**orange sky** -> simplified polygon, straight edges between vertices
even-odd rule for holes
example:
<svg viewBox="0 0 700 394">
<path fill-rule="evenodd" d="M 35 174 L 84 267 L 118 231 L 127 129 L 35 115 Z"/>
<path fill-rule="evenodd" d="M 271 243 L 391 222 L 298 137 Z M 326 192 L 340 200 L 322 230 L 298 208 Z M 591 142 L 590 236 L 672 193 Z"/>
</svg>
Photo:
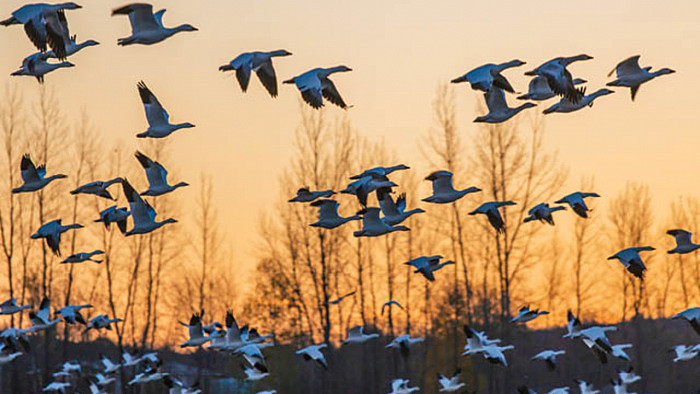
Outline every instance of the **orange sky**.
<svg viewBox="0 0 700 394">
<path fill-rule="evenodd" d="M 298 92 L 288 85 L 280 86 L 280 96 L 273 101 L 254 78 L 247 94 L 241 94 L 234 77 L 216 70 L 242 51 L 286 48 L 295 55 L 275 60 L 280 81 L 314 67 L 344 64 L 355 70 L 333 78 L 347 102 L 355 106 L 349 110 L 350 120 L 361 133 L 386 140 L 402 161 L 423 173 L 427 171 L 416 144 L 432 124 L 432 102 L 437 85 L 486 62 L 498 62 L 518 58 L 529 63 L 506 74 L 518 91 L 527 89 L 527 79 L 521 73 L 554 56 L 587 53 L 596 59 L 571 66 L 572 73 L 589 81 L 588 90 L 593 91 L 609 80 L 605 75 L 618 61 L 635 54 L 642 54 L 642 66 L 669 67 L 679 71 L 643 86 L 635 103 L 630 102 L 628 90 L 622 90 L 577 113 L 548 115 L 547 140 L 570 169 L 569 185 L 577 187 L 581 175 L 595 174 L 599 192 L 606 197 L 615 195 L 627 180 L 644 181 L 652 186 L 658 217 L 663 217 L 669 200 L 679 195 L 700 195 L 693 168 L 700 168 L 700 139 L 695 96 L 700 89 L 700 2 L 677 1 L 671 6 L 654 1 L 502 1 L 496 9 L 488 2 L 443 1 L 435 2 L 401 0 L 336 2 L 320 1 L 240 1 L 218 0 L 196 1 L 155 1 L 155 8 L 168 7 L 163 21 L 168 27 L 188 22 L 200 28 L 199 32 L 183 33 L 155 46 L 117 47 L 116 39 L 130 34 L 127 17 L 109 17 L 111 9 L 126 3 L 119 1 L 79 1 L 85 8 L 67 12 L 72 32 L 81 40 L 91 38 L 103 43 L 70 58 L 78 66 L 47 75 L 47 84 L 59 93 L 65 113 L 76 117 L 83 106 L 107 141 L 123 140 L 134 150 L 141 144 L 133 135 L 147 127 L 135 83 L 144 79 L 176 122 L 189 121 L 198 126 L 171 136 L 174 163 L 162 163 L 178 167 L 184 179 L 195 185 L 201 171 L 214 175 L 219 211 L 239 263 L 251 266 L 257 217 L 277 196 L 278 179 L 292 152 L 293 132 L 298 123 Z M 33 78 L 8 76 L 33 49 L 21 27 L 0 28 L 2 84 L 15 83 L 29 101 L 35 98 L 39 86 Z M 481 96 L 462 85 L 457 92 L 459 127 L 466 136 L 473 132 L 474 104 Z M 6 18 L 23 1 L 5 0 L 0 7 L 0 18 Z M 194 201 L 196 186 L 181 192 Z"/>
</svg>

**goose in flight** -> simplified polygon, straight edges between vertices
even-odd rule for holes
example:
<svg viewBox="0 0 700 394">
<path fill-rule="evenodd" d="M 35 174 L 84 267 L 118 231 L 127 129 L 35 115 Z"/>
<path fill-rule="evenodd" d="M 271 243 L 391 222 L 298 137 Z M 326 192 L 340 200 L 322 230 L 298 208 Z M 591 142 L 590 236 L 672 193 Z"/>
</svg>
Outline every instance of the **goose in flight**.
<svg viewBox="0 0 700 394">
<path fill-rule="evenodd" d="M 124 233 L 125 237 L 136 234 L 145 234 L 153 231 L 169 223 L 177 223 L 177 220 L 170 218 L 159 222 L 155 221 L 157 213 L 133 188 L 126 179 L 122 183 L 124 193 L 129 202 L 133 224 L 132 229 Z"/>
<path fill-rule="evenodd" d="M 360 210 L 357 214 L 362 216 L 362 229 L 358 231 L 353 232 L 353 236 L 358 237 L 374 237 L 383 235 L 398 231 L 411 231 L 407 226 L 393 226 L 386 223 L 380 219 L 380 208 L 374 207 L 369 207 Z"/>
<path fill-rule="evenodd" d="M 672 319 L 684 319 L 688 321 L 691 326 L 699 336 L 700 334 L 700 307 L 692 307 L 681 312 L 673 316 L 672 315 Z"/>
<path fill-rule="evenodd" d="M 508 365 L 504 352 L 505 351 L 514 349 L 514 345 L 500 346 L 493 344 L 495 345 L 488 345 L 483 348 L 483 355 L 490 363 L 500 365 L 507 367 Z"/>
<path fill-rule="evenodd" d="M 296 350 L 296 354 L 301 355 L 307 361 L 313 361 L 320 365 L 324 370 L 328 370 L 328 365 L 324 355 L 320 350 L 328 346 L 325 344 L 320 344 L 318 345 L 311 345 L 297 351 Z"/>
<path fill-rule="evenodd" d="M 630 344 L 617 344 L 619 345 L 614 345 L 610 348 L 612 349 L 611 354 L 615 357 L 622 360 L 631 361 L 631 359 L 627 353 L 626 353 L 625 349 L 630 348 L 634 345 Z"/>
<path fill-rule="evenodd" d="M 554 371 L 556 367 L 556 358 L 561 355 L 565 354 L 567 352 L 564 350 L 544 350 L 532 357 L 532 360 L 541 360 L 545 362 L 547 366 L 550 371 Z"/>
<path fill-rule="evenodd" d="M 624 249 L 607 258 L 609 260 L 617 259 L 628 271 L 641 280 L 643 280 L 644 272 L 647 269 L 638 253 L 644 251 L 652 251 L 656 249 L 647 245 L 642 247 L 633 247 Z"/>
<path fill-rule="evenodd" d="M 396 171 L 410 169 L 410 167 L 403 164 L 393 166 L 385 167 L 380 166 L 372 168 L 364 171 L 360 174 L 354 175 L 349 178 L 355 180 L 368 176 L 381 176 L 385 177 L 392 173 Z"/>
<path fill-rule="evenodd" d="M 423 337 L 411 338 L 409 334 L 404 334 L 393 339 L 390 343 L 385 346 L 385 348 L 395 349 L 399 349 L 402 356 L 404 357 L 408 357 L 410 353 L 410 347 L 415 344 L 424 342 L 426 340 Z"/>
<path fill-rule="evenodd" d="M 335 194 L 334 190 L 316 191 L 312 191 L 307 187 L 302 187 L 297 190 L 296 196 L 288 200 L 288 202 L 303 202 L 301 203 L 312 202 L 319 198 L 328 198 Z"/>
<path fill-rule="evenodd" d="M 159 196 L 171 192 L 180 187 L 189 186 L 189 184 L 185 182 L 180 182 L 174 185 L 169 185 L 167 181 L 168 171 L 158 162 L 154 161 L 139 151 L 136 151 L 135 156 L 145 171 L 149 185 L 149 188 L 140 194 L 147 196 Z"/>
<path fill-rule="evenodd" d="M 112 330 L 111 325 L 124 320 L 118 318 L 110 319 L 107 314 L 101 314 L 91 319 L 88 324 L 84 332 L 86 332 L 92 329 L 99 330 L 103 329 Z"/>
<path fill-rule="evenodd" d="M 540 76 L 544 77 L 552 91 L 556 94 L 565 98 L 574 103 L 578 103 L 583 98 L 584 94 L 582 90 L 576 88 L 571 74 L 566 67 L 574 62 L 593 59 L 593 57 L 585 54 L 575 56 L 569 57 L 560 57 L 552 59 L 546 62 L 533 70 L 526 72 L 525 75 L 532 76 Z"/>
<path fill-rule="evenodd" d="M 505 223 L 499 211 L 499 208 L 507 206 L 515 205 L 516 203 L 512 201 L 495 201 L 484 203 L 474 210 L 468 213 L 469 215 L 484 214 L 488 218 L 489 222 L 495 230 L 499 233 L 503 233 L 505 230 Z"/>
<path fill-rule="evenodd" d="M 139 364 L 144 361 L 143 357 L 136 357 L 131 354 L 126 350 L 124 350 L 122 354 L 122 357 L 123 361 L 120 365 L 124 367 L 128 367 L 135 366 Z"/>
<path fill-rule="evenodd" d="M 181 348 L 190 347 L 200 347 L 213 339 L 209 336 L 204 336 L 203 334 L 201 318 L 202 314 L 193 313 L 189 322 L 189 324 L 181 322 L 179 323 L 182 325 L 189 328 L 189 336 L 188 340 L 179 345 Z"/>
<path fill-rule="evenodd" d="M 528 212 L 528 216 L 522 221 L 525 223 L 536 220 L 545 223 L 545 222 L 553 226 L 555 224 L 551 213 L 561 210 L 565 210 L 565 207 L 559 206 L 550 207 L 548 203 L 541 203 L 531 208 Z"/>
<path fill-rule="evenodd" d="M 87 326 L 87 323 L 84 318 L 80 312 L 83 309 L 92 308 L 93 306 L 89 304 L 84 304 L 82 305 L 69 305 L 65 306 L 54 312 L 55 315 L 61 315 L 64 321 L 69 324 L 74 324 L 77 322 Z"/>
<path fill-rule="evenodd" d="M 146 131 L 136 134 L 137 138 L 163 138 L 168 136 L 177 130 L 185 128 L 194 128 L 194 124 L 187 122 L 176 124 L 171 124 L 169 120 L 169 115 L 156 97 L 146 85 L 143 81 L 137 83 L 138 91 L 145 111 L 148 128 Z"/>
<path fill-rule="evenodd" d="M 45 75 L 60 68 L 74 67 L 74 64 L 64 61 L 57 63 L 50 63 L 46 61 L 46 55 L 38 52 L 27 57 L 22 61 L 22 65 L 18 70 L 11 73 L 11 76 L 34 76 L 40 84 L 43 84 Z"/>
<path fill-rule="evenodd" d="M 674 362 L 683 361 L 688 361 L 694 359 L 700 355 L 700 345 L 690 346 L 682 345 L 678 345 L 673 347 L 672 351 L 675 352 L 676 356 L 673 360 Z"/>
<path fill-rule="evenodd" d="M 259 369 L 255 366 L 250 367 L 246 366 L 242 366 L 243 370 L 246 376 L 246 380 L 251 381 L 256 381 L 261 380 L 265 378 L 270 375 L 270 373 Z"/>
<path fill-rule="evenodd" d="M 471 187 L 461 190 L 454 189 L 453 184 L 453 175 L 450 171 L 440 170 L 441 171 L 436 171 L 427 176 L 425 179 L 431 181 L 433 194 L 421 200 L 425 202 L 443 204 L 453 202 L 470 193 L 479 192 L 482 190 L 476 187 Z"/>
<path fill-rule="evenodd" d="M 56 179 L 60 179 L 67 178 L 67 176 L 63 174 L 58 174 L 46 177 L 46 168 L 45 163 L 36 168 L 29 154 L 25 154 L 22 158 L 20 166 L 23 183 L 22 185 L 12 190 L 12 193 L 33 192 L 43 188 Z"/>
<path fill-rule="evenodd" d="M 531 79 L 528 88 L 528 93 L 517 97 L 520 100 L 529 100 L 542 101 L 547 100 L 556 96 L 556 94 L 550 87 L 545 77 L 538 75 Z M 587 81 L 583 79 L 577 78 L 573 80 L 573 85 L 578 85 L 586 83 Z"/>
<path fill-rule="evenodd" d="M 607 83 L 607 86 L 618 86 L 629 87 L 631 90 L 631 98 L 633 102 L 637 93 L 641 85 L 659 76 L 675 73 L 675 70 L 664 68 L 651 72 L 651 67 L 640 68 L 639 61 L 640 55 L 636 55 L 622 61 L 607 75 L 611 77 L 613 73 L 616 73 L 617 79 L 611 82 Z"/>
<path fill-rule="evenodd" d="M 567 98 L 563 98 L 558 102 L 543 111 L 544 114 L 548 114 L 556 112 L 561 113 L 568 113 L 576 111 L 586 107 L 592 107 L 595 100 L 600 97 L 614 93 L 611 89 L 604 88 L 596 91 L 588 95 L 584 95 L 576 103 Z"/>
<path fill-rule="evenodd" d="M 467 341 L 464 347 L 464 351 L 461 355 L 470 355 L 477 354 L 483 352 L 485 347 L 488 346 L 497 344 L 502 341 L 499 339 L 489 339 L 485 332 L 481 331 L 477 331 L 467 325 L 463 325 L 463 330 L 466 336 Z"/>
<path fill-rule="evenodd" d="M 109 229 L 111 223 L 116 223 L 119 229 L 123 234 L 126 233 L 127 219 L 131 213 L 125 208 L 119 208 L 115 205 L 100 212 L 100 218 L 95 220 L 95 222 L 100 222 L 104 223 L 106 229 Z"/>
<path fill-rule="evenodd" d="M 154 368 L 148 368 L 143 372 L 136 374 L 132 380 L 127 383 L 131 386 L 139 384 L 144 384 L 156 381 L 162 380 L 164 377 L 169 375 L 168 373 L 158 372 L 158 370 Z"/>
<path fill-rule="evenodd" d="M 391 384 L 392 390 L 389 394 L 408 394 L 420 390 L 420 387 L 409 387 L 409 379 L 402 379 L 393 379 Z"/>
<path fill-rule="evenodd" d="M 116 364 L 113 362 L 107 357 L 103 355 L 100 355 L 100 360 L 104 367 L 104 373 L 106 374 L 110 374 L 115 372 L 119 369 L 121 368 L 121 364 Z M 124 352 L 127 354 L 129 353 Z"/>
<path fill-rule="evenodd" d="M 381 211 L 385 216 L 381 219 L 387 224 L 393 226 L 400 224 L 414 214 L 426 212 L 422 209 L 418 208 L 406 211 L 406 194 L 402 193 L 395 202 L 390 195 L 392 189 L 388 188 L 379 188 L 377 191 L 377 196 Z"/>
<path fill-rule="evenodd" d="M 600 391 L 594 389 L 593 385 L 581 380 L 574 380 L 574 382 L 578 385 L 580 392 L 580 394 L 596 394 L 600 393 Z"/>
<path fill-rule="evenodd" d="M 573 314 L 571 310 L 567 310 L 567 333 L 562 337 L 567 338 L 576 338 L 580 336 L 580 332 L 582 328 L 582 324 L 578 317 Z"/>
<path fill-rule="evenodd" d="M 389 180 L 387 176 L 379 173 L 371 173 L 362 177 L 361 177 L 347 185 L 347 187 L 339 192 L 357 196 L 358 201 L 363 207 L 367 207 L 367 199 L 370 193 L 380 188 L 385 187 L 391 188 L 397 186 L 397 185 Z"/>
<path fill-rule="evenodd" d="M 96 373 L 95 375 L 96 381 L 96 385 L 103 388 L 116 381 L 115 377 L 107 377 L 104 375 L 100 373 Z"/>
<path fill-rule="evenodd" d="M 220 66 L 219 70 L 224 72 L 235 70 L 237 79 L 241 89 L 245 93 L 248 87 L 252 70 L 256 73 L 260 81 L 273 99 L 278 95 L 278 90 L 276 73 L 272 63 L 272 58 L 293 55 L 284 49 L 267 52 L 259 52 L 261 51 L 243 53 L 238 56 L 229 63 L 225 65 Z"/>
<path fill-rule="evenodd" d="M 356 344 L 363 343 L 371 339 L 380 337 L 378 333 L 366 334 L 365 335 L 363 326 L 355 326 L 347 331 L 347 338 L 343 342 L 343 344 Z"/>
<path fill-rule="evenodd" d="M 324 106 L 323 98 L 343 109 L 347 109 L 348 105 L 343 100 L 335 85 L 328 77 L 333 73 L 353 71 L 349 67 L 343 66 L 337 66 L 329 68 L 316 68 L 299 75 L 291 79 L 283 81 L 284 84 L 295 84 L 302 96 L 303 100 L 313 108 L 318 109 Z"/>
<path fill-rule="evenodd" d="M 597 193 L 587 192 L 574 192 L 554 202 L 560 204 L 568 204 L 577 215 L 583 218 L 587 218 L 590 210 L 585 203 L 584 198 L 595 197 L 601 197 Z"/>
<path fill-rule="evenodd" d="M 261 349 L 265 347 L 271 346 L 271 344 L 261 344 L 249 343 L 237 348 L 233 354 L 242 355 L 247 362 L 253 367 L 259 371 L 267 373 L 268 369 L 263 355 Z"/>
<path fill-rule="evenodd" d="M 674 229 L 667 231 L 667 234 L 674 237 L 677 245 L 666 253 L 670 254 L 685 254 L 690 253 L 700 248 L 700 245 L 693 243 L 691 239 L 692 233 L 685 230 L 679 229 Z"/>
<path fill-rule="evenodd" d="M 81 263 L 86 261 L 90 261 L 94 263 L 98 264 L 102 263 L 102 260 L 97 260 L 93 259 L 93 256 L 104 254 L 104 251 L 98 250 L 90 252 L 82 252 L 71 255 L 61 262 L 62 264 L 71 263 Z"/>
<path fill-rule="evenodd" d="M 8 364 L 14 360 L 15 359 L 23 355 L 23 353 L 18 351 L 6 350 L 3 345 L 1 346 L 0 347 L 0 366 L 2 366 Z"/>
<path fill-rule="evenodd" d="M 440 255 L 435 255 L 433 256 L 423 256 L 415 258 L 404 263 L 406 265 L 412 266 L 416 269 L 413 273 L 421 273 L 424 277 L 430 281 L 435 281 L 434 272 L 439 270 L 447 265 L 451 265 L 455 264 L 454 261 L 449 260 L 441 263 L 440 260 L 444 257 Z"/>
<path fill-rule="evenodd" d="M 529 102 L 527 102 L 515 107 L 509 107 L 506 101 L 504 90 L 496 87 L 483 94 L 489 112 L 485 115 L 479 116 L 473 120 L 475 122 L 492 123 L 501 123 L 508 120 L 527 108 L 531 108 L 537 105 Z"/>
<path fill-rule="evenodd" d="M 624 385 L 629 385 L 637 382 L 641 380 L 641 376 L 637 375 L 634 371 L 632 366 L 631 365 L 627 371 L 618 371 L 618 373 L 619 381 Z"/>
<path fill-rule="evenodd" d="M 611 331 L 616 331 L 618 327 L 612 326 L 594 326 L 584 329 L 580 330 L 580 335 L 583 339 L 593 343 L 605 352 L 609 354 L 612 353 L 612 345 L 607 337 L 606 332 Z M 589 343 L 586 344 L 591 347 Z"/>
<path fill-rule="evenodd" d="M 66 389 L 67 390 L 71 387 L 71 383 L 65 382 L 53 381 L 43 388 L 42 392 L 55 392 L 66 393 Z"/>
<path fill-rule="evenodd" d="M 347 217 L 341 217 L 338 213 L 338 208 L 339 204 L 337 201 L 330 199 L 321 199 L 313 202 L 309 205 L 319 208 L 319 218 L 317 222 L 310 224 L 310 226 L 323 228 L 326 229 L 333 229 L 342 225 L 350 221 L 359 220 L 363 218 L 358 215 Z"/>
<path fill-rule="evenodd" d="M 458 367 L 454 374 L 449 378 L 442 374 L 438 373 L 438 382 L 441 387 L 439 392 L 459 392 L 466 384 L 459 381 L 461 373 L 461 369 Z"/>
<path fill-rule="evenodd" d="M 4 348 L 11 350 L 17 351 L 21 349 L 28 353 L 30 352 L 31 348 L 29 340 L 27 334 L 33 331 L 32 328 L 22 329 L 11 327 L 0 332 L 0 344 L 2 344 Z"/>
<path fill-rule="evenodd" d="M 405 310 L 405 309 L 399 302 L 392 300 L 390 300 L 382 305 L 381 312 L 382 315 L 384 315 L 385 309 L 388 307 L 390 310 L 394 305 L 396 306 L 400 309 Z"/>
<path fill-rule="evenodd" d="M 32 326 L 31 328 L 32 332 L 37 332 L 49 329 L 59 323 L 61 319 L 56 318 L 52 320 L 50 316 L 50 300 L 48 297 L 44 297 L 41 302 L 39 309 L 36 313 L 32 311 L 29 312 L 29 317 L 32 322 Z"/>
<path fill-rule="evenodd" d="M 526 323 L 531 321 L 535 319 L 540 316 L 549 314 L 549 311 L 541 311 L 538 309 L 531 310 L 528 306 L 523 306 L 519 311 L 517 316 L 513 317 L 510 321 L 512 323 Z"/>
<path fill-rule="evenodd" d="M 72 224 L 64 226 L 60 223 L 63 221 L 60 218 L 43 224 L 34 234 L 30 235 L 32 239 L 36 239 L 45 238 L 46 243 L 56 256 L 61 256 L 60 245 L 61 234 L 69 230 L 83 228 L 83 226 L 79 224 Z"/>
<path fill-rule="evenodd" d="M 190 24 L 183 24 L 173 28 L 168 28 L 164 27 L 162 20 L 165 9 L 159 11 L 154 14 L 152 5 L 144 3 L 133 3 L 113 10 L 111 15 L 128 15 L 132 31 L 131 36 L 118 39 L 117 43 L 121 46 L 136 44 L 151 45 L 162 41 L 179 32 L 194 31 L 199 30 Z"/>
<path fill-rule="evenodd" d="M 1 303 L 0 304 L 0 315 L 10 315 L 21 312 L 21 311 L 33 308 L 33 305 L 29 304 L 25 305 L 18 305 L 16 298 L 11 298 Z"/>
<path fill-rule="evenodd" d="M 346 298 L 354 295 L 357 292 L 354 290 L 344 295 L 333 300 L 328 301 L 327 303 L 330 305 L 337 305 L 339 304 Z"/>
<path fill-rule="evenodd" d="M 473 90 L 480 90 L 484 92 L 490 91 L 493 87 L 507 91 L 511 93 L 515 93 L 515 91 L 507 79 L 500 72 L 510 68 L 522 66 L 526 62 L 516 59 L 505 63 L 496 64 L 490 63 L 480 66 L 472 70 L 460 77 L 451 80 L 451 83 L 469 82 Z"/>
<path fill-rule="evenodd" d="M 116 200 L 107 189 L 110 186 L 116 183 L 120 183 L 124 180 L 120 177 L 115 178 L 107 181 L 97 181 L 86 184 L 81 186 L 70 192 L 70 194 L 74 195 L 81 194 L 86 194 L 93 195 L 111 200 Z"/>
<path fill-rule="evenodd" d="M 70 35 L 68 39 L 65 44 L 65 56 L 69 57 L 75 54 L 83 49 L 92 46 L 96 46 L 101 44 L 94 40 L 90 39 L 78 44 L 77 41 L 77 35 Z M 45 54 L 47 58 L 59 58 L 52 49 Z"/>
</svg>

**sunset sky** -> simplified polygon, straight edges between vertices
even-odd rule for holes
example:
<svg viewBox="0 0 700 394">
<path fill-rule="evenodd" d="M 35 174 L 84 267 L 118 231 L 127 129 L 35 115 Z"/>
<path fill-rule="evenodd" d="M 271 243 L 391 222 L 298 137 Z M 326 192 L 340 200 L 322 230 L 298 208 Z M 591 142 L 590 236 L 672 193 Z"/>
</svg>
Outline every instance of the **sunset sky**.
<svg viewBox="0 0 700 394">
<path fill-rule="evenodd" d="M 309 0 L 302 2 L 283 1 L 177 0 L 153 2 L 155 9 L 168 8 L 163 21 L 167 27 L 191 22 L 199 32 L 182 33 L 154 46 L 117 47 L 116 39 L 131 34 L 127 16 L 110 17 L 110 10 L 127 2 L 77 0 L 85 8 L 67 12 L 71 30 L 80 41 L 90 38 L 102 43 L 70 58 L 77 67 L 46 75 L 46 85 L 56 90 L 65 113 L 74 120 L 84 107 L 107 142 L 123 141 L 134 151 L 142 144 L 133 136 L 147 127 L 135 82 L 144 80 L 169 112 L 173 122 L 190 121 L 198 126 L 171 135 L 173 159 L 163 165 L 174 168 L 194 186 L 182 192 L 186 199 L 194 201 L 200 171 L 214 175 L 218 210 L 238 262 L 252 268 L 258 216 L 278 197 L 278 179 L 293 153 L 293 132 L 299 121 L 298 90 L 281 84 L 279 98 L 271 99 L 254 77 L 246 95 L 241 92 L 232 73 L 224 74 L 216 69 L 244 51 L 286 49 L 294 55 L 274 60 L 279 82 L 312 68 L 346 65 L 354 70 L 332 77 L 346 102 L 355 106 L 348 111 L 353 126 L 371 139 L 384 139 L 401 160 L 423 175 L 433 169 L 427 167 L 416 144 L 433 124 L 432 102 L 437 86 L 483 63 L 521 59 L 528 64 L 505 73 L 518 91 L 526 91 L 528 79 L 522 73 L 553 57 L 587 53 L 595 58 L 569 67 L 574 75 L 587 80 L 590 93 L 612 79 L 605 76 L 621 60 L 640 53 L 642 66 L 669 67 L 678 72 L 643 85 L 634 103 L 625 88 L 576 113 L 547 115 L 547 145 L 558 150 L 570 173 L 568 188 L 577 188 L 581 176 L 595 174 L 598 192 L 605 197 L 616 195 L 627 180 L 647 182 L 652 188 L 658 217 L 664 217 L 669 201 L 679 195 L 700 195 L 695 169 L 700 168 L 700 129 L 696 118 L 700 85 L 700 2 L 689 0 L 666 4 L 656 1 L 502 1 L 495 10 L 489 2 L 403 0 L 335 2 Z M 40 87 L 34 78 L 9 76 L 34 49 L 20 26 L 0 28 L 2 85 L 14 84 L 29 102 L 35 100 Z M 474 107 L 482 95 L 461 84 L 457 90 L 458 124 L 466 142 L 473 131 Z M 24 1 L 6 0 L 0 6 L 0 19 L 5 18 Z M 556 101 L 550 100 L 534 109 L 540 111 Z M 343 113 L 334 106 L 328 113 Z M 145 176 L 135 182 L 143 187 Z M 420 194 L 428 194 L 427 183 Z"/>
</svg>

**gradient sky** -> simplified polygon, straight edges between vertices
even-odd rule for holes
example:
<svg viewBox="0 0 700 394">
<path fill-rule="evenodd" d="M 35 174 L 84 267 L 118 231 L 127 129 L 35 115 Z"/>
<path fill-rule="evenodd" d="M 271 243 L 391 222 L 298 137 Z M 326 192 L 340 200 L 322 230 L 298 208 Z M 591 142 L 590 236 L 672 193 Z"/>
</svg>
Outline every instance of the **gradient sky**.
<svg viewBox="0 0 700 394">
<path fill-rule="evenodd" d="M 517 90 L 526 91 L 528 79 L 521 73 L 551 58 L 586 53 L 596 59 L 571 66 L 572 73 L 587 80 L 589 93 L 611 80 L 605 76 L 620 60 L 640 53 L 642 66 L 669 67 L 678 71 L 643 86 L 633 104 L 626 89 L 600 99 L 594 106 L 571 114 L 554 114 L 547 117 L 547 144 L 560 152 L 562 162 L 570 168 L 569 187 L 576 188 L 582 175 L 596 174 L 597 190 L 606 198 L 619 192 L 627 180 L 647 182 L 653 190 L 658 217 L 664 215 L 669 201 L 679 195 L 700 195 L 693 169 L 700 168 L 700 128 L 694 115 L 698 112 L 697 93 L 700 89 L 700 2 L 689 0 L 667 4 L 656 1 L 503 1 L 493 7 L 489 2 L 459 1 L 354 1 L 350 2 L 258 0 L 155 1 L 154 8 L 168 8 L 163 20 L 167 27 L 189 22 L 201 29 L 196 33 L 182 33 L 154 46 L 117 47 L 116 39 L 131 34 L 127 16 L 110 17 L 110 10 L 126 2 L 78 0 L 85 8 L 68 12 L 71 31 L 80 41 L 91 38 L 102 43 L 69 59 L 78 66 L 48 75 L 46 84 L 58 92 L 64 112 L 76 118 L 84 107 L 107 142 L 122 140 L 133 150 L 140 146 L 134 135 L 147 127 L 135 82 L 144 80 L 169 112 L 173 122 L 190 121 L 198 126 L 171 136 L 173 163 L 162 164 L 177 167 L 184 180 L 196 185 L 181 193 L 194 201 L 200 171 L 214 175 L 218 209 L 239 263 L 251 267 L 258 216 L 278 196 L 278 180 L 292 153 L 293 132 L 298 123 L 298 91 L 287 85 L 280 86 L 280 96 L 273 101 L 254 77 L 247 94 L 242 94 L 232 74 L 225 75 L 216 69 L 243 51 L 287 49 L 295 55 L 275 60 L 279 81 L 313 68 L 346 64 L 354 71 L 333 77 L 347 103 L 355 106 L 348 113 L 353 124 L 363 135 L 384 139 L 403 161 L 422 173 L 428 172 L 416 144 L 433 124 L 432 102 L 437 86 L 483 63 L 522 59 L 529 64 L 505 73 Z M 39 86 L 33 78 L 9 76 L 34 49 L 20 26 L 0 28 L 2 84 L 14 83 L 29 101 L 35 99 Z M 473 131 L 474 105 L 482 96 L 462 85 L 457 91 L 458 124 L 466 142 Z M 0 5 L 0 18 L 5 18 L 24 2 L 7 0 Z M 540 111 L 555 101 L 549 101 L 535 109 Z"/>
</svg>

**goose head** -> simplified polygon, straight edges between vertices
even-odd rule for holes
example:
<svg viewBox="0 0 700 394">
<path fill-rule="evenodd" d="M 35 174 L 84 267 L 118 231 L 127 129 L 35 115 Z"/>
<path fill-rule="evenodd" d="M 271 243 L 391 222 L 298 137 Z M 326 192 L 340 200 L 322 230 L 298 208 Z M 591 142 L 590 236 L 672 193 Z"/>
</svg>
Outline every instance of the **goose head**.
<svg viewBox="0 0 700 394">
<path fill-rule="evenodd" d="M 180 182 L 177 184 L 173 185 L 173 189 L 175 189 L 181 187 L 189 186 L 190 185 L 186 182 Z"/>
<path fill-rule="evenodd" d="M 513 109 L 516 113 L 517 113 L 525 109 L 535 107 L 536 105 L 536 104 L 529 102 L 527 102 Z"/>
<path fill-rule="evenodd" d="M 178 129 L 185 128 L 192 128 L 196 127 L 195 125 L 189 122 L 186 122 L 176 125 Z"/>
<path fill-rule="evenodd" d="M 83 47 L 96 46 L 101 44 L 97 41 L 91 39 L 79 44 Z"/>
<path fill-rule="evenodd" d="M 80 9 L 83 7 L 73 2 L 65 2 L 67 3 L 62 3 L 58 5 L 62 9 L 70 10 L 75 9 Z"/>
<path fill-rule="evenodd" d="M 672 74 L 676 72 L 675 70 L 668 68 L 662 68 L 652 73 L 656 76 L 664 75 L 668 74 Z"/>
<path fill-rule="evenodd" d="M 593 57 L 586 54 L 581 54 L 579 55 L 562 58 L 560 61 L 561 64 L 565 66 L 577 61 L 589 60 L 593 59 Z"/>
<path fill-rule="evenodd" d="M 198 31 L 199 29 L 190 24 L 184 24 L 178 26 L 174 29 L 176 32 L 191 31 Z"/>
<path fill-rule="evenodd" d="M 281 83 L 286 84 L 294 84 L 295 82 L 295 78 L 297 77 L 293 77 L 293 78 L 286 80 L 285 80 Z"/>
</svg>

